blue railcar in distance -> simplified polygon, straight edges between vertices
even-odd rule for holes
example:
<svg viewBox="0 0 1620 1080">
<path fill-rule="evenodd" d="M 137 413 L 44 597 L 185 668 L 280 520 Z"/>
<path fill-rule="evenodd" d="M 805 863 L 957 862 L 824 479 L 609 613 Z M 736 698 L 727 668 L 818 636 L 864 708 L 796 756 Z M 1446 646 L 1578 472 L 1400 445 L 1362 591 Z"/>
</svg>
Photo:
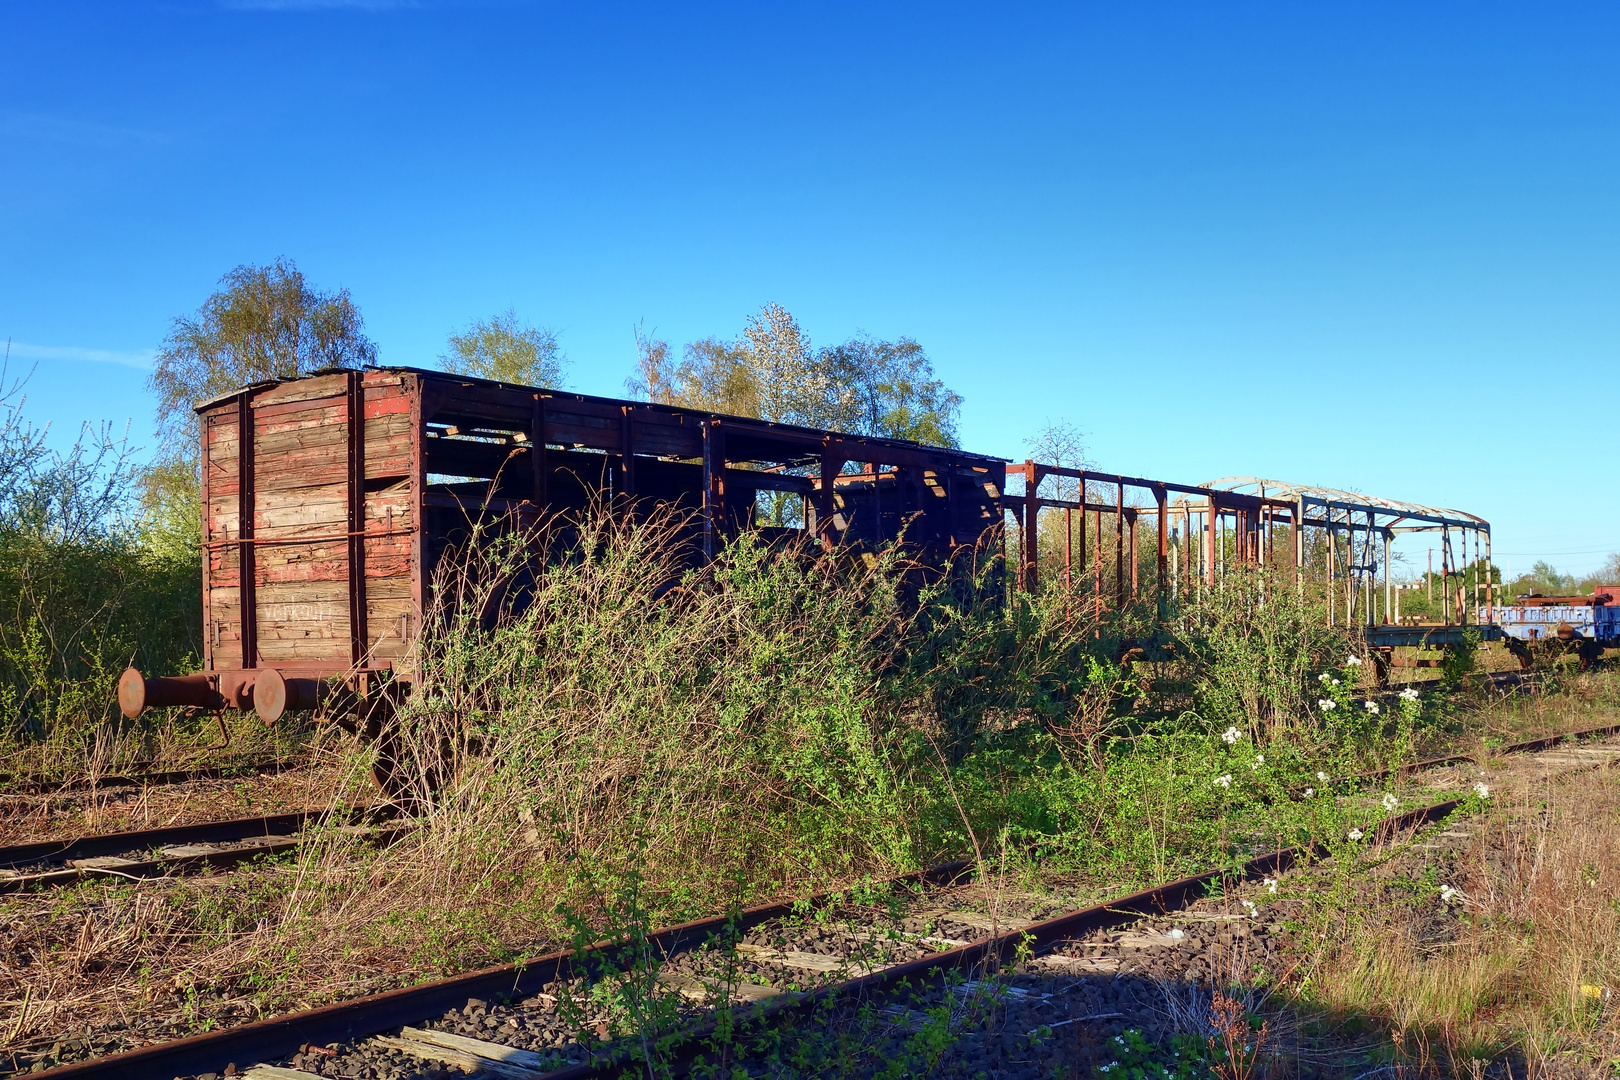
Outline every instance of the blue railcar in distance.
<svg viewBox="0 0 1620 1080">
<path fill-rule="evenodd" d="M 1620 646 L 1620 586 L 1599 586 L 1591 596 L 1566 596 L 1552 597 L 1530 594 L 1516 598 L 1514 602 L 1479 611 L 1480 621 L 1493 623 L 1499 628 L 1508 647 L 1527 663 L 1530 646 L 1541 644 L 1555 644 L 1579 650 L 1583 663 L 1595 658 L 1604 646 Z"/>
</svg>

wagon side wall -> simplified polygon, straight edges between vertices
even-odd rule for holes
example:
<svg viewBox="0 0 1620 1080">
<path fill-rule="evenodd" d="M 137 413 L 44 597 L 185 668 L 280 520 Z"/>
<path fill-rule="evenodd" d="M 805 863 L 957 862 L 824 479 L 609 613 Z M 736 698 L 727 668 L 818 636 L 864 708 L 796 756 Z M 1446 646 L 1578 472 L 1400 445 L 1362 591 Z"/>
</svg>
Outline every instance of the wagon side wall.
<svg viewBox="0 0 1620 1080">
<path fill-rule="evenodd" d="M 331 374 L 248 391 L 202 412 L 202 492 L 203 500 L 205 657 L 207 670 L 272 667 L 341 670 L 350 666 L 408 668 L 409 644 L 417 625 L 414 544 L 418 518 L 413 433 L 415 379 L 388 372 Z M 251 568 L 244 591 L 243 564 Z"/>
</svg>

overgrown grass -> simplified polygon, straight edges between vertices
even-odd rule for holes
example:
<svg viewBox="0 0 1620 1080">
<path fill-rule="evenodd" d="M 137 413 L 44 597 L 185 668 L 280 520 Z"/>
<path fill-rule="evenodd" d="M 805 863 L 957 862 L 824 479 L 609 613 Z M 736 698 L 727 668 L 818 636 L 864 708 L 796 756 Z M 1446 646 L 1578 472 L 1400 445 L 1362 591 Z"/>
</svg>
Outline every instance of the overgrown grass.
<svg viewBox="0 0 1620 1080">
<path fill-rule="evenodd" d="M 1503 1063 L 1530 1075 L 1608 1075 L 1620 1057 L 1620 1030 L 1614 1022 L 1614 991 L 1620 984 L 1620 830 L 1620 783 L 1613 768 L 1571 770 L 1555 782 L 1533 777 L 1500 784 L 1476 810 L 1484 819 L 1458 857 L 1429 864 L 1423 871 L 1367 880 L 1342 896 L 1318 896 L 1307 919 L 1322 927 L 1306 1000 L 1336 1017 L 1353 1016 L 1388 1039 L 1398 1064 L 1418 1071 L 1454 1075 L 1495 1075 Z M 1599 719 L 1588 694 L 1570 687 L 1550 700 L 1584 709 L 1586 723 Z M 1597 674 L 1577 682 L 1609 686 L 1614 678 Z"/>
<path fill-rule="evenodd" d="M 1363 693 L 1345 640 L 1291 583 L 1239 573 L 1155 630 L 1146 606 L 1104 615 L 1055 586 L 1037 595 L 1001 592 L 994 560 L 968 555 L 943 575 L 928 574 L 893 550 L 869 563 L 740 535 L 705 569 L 692 571 L 678 512 L 661 509 L 636 522 L 603 508 L 578 520 L 556 519 L 530 530 L 484 521 L 442 569 L 417 659 L 420 675 L 389 744 L 424 783 L 422 829 L 382 852 L 338 834 L 234 890 L 224 909 L 184 885 L 124 910 L 144 890 L 90 885 L 48 900 L 11 901 L 20 963 L 6 970 L 0 996 L 33 1004 L 7 1021 L 23 1040 L 70 1015 L 109 1015 L 119 994 L 193 1028 L 533 954 L 562 945 L 636 885 L 638 917 L 652 924 L 974 855 L 1093 897 L 1247 857 L 1256 851 L 1342 831 L 1359 804 L 1336 802 L 1350 773 L 1407 759 L 1440 714 L 1430 705 Z M 353 806 L 373 799 L 364 767 L 373 748 L 325 735 L 349 765 L 333 800 Z M 68 971 L 50 958 L 82 933 L 89 952 Z"/>
</svg>

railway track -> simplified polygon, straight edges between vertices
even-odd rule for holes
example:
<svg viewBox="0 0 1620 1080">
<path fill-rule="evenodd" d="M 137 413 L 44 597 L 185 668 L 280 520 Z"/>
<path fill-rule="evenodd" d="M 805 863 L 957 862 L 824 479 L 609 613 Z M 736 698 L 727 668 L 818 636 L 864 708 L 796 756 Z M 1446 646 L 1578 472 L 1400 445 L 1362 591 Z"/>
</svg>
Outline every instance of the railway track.
<svg viewBox="0 0 1620 1080">
<path fill-rule="evenodd" d="M 259 775 L 276 775 L 305 767 L 310 763 L 305 758 L 291 761 L 269 760 L 187 770 L 151 771 L 100 776 L 95 778 L 82 777 L 64 781 L 45 781 L 13 776 L 0 775 L 0 791 L 7 795 L 55 795 L 94 791 L 105 792 L 123 788 L 137 788 L 170 786 L 204 780 L 223 779 Z"/>
<path fill-rule="evenodd" d="M 1240 899 L 1242 884 L 1274 879 L 1319 851 L 1291 848 L 1259 855 L 1235 871 L 1215 870 L 1087 908 L 1054 912 L 1040 900 L 963 884 L 970 866 L 956 862 L 886 882 L 887 895 L 859 905 L 840 893 L 761 907 L 661 930 L 645 939 L 643 953 L 660 957 L 652 990 L 682 1002 L 684 1034 L 665 1049 L 676 1072 L 691 1066 L 709 1047 L 720 1004 L 772 1023 L 842 1002 L 878 1003 L 880 1020 L 903 1034 L 928 1023 L 931 1010 L 987 994 L 1029 1028 L 1025 1038 L 1083 1021 L 1111 1035 L 1143 1007 L 1122 975 L 1177 971 L 1198 978 L 1247 950 L 1266 951 L 1275 926 L 1256 921 Z M 601 972 L 634 971 L 635 950 L 620 941 L 548 956 L 47 1070 L 39 1075 L 64 1078 L 241 1075 L 262 1080 L 311 1080 L 315 1077 L 374 1077 L 384 1080 L 420 1080 L 446 1068 L 506 1078 L 559 1080 L 614 1075 L 632 1064 L 633 1046 L 601 1040 L 610 1016 L 589 1004 L 586 985 Z M 1497 750 L 1498 754 L 1534 754 L 1533 766 L 1568 773 L 1620 760 L 1616 725 L 1520 742 Z M 1445 818 L 1459 803 L 1445 799 L 1381 822 L 1372 841 L 1388 841 Z M 1465 840 L 1472 826 L 1462 821 L 1428 841 L 1430 847 Z M 1472 760 L 1460 756 L 1419 763 L 1439 768 Z M 1009 979 L 994 974 L 1016 959 L 1019 974 Z M 1607 746 L 1582 742 L 1608 736 Z"/>
<path fill-rule="evenodd" d="M 328 811 L 302 811 L 291 813 L 82 837 L 67 841 L 43 841 L 0 849 L 0 893 L 13 893 L 68 884 L 92 877 L 157 878 L 200 869 L 219 869 L 298 848 L 310 830 L 334 825 Z M 378 827 L 397 812 L 387 807 L 348 812 L 337 829 L 387 843 L 413 826 Z"/>
</svg>

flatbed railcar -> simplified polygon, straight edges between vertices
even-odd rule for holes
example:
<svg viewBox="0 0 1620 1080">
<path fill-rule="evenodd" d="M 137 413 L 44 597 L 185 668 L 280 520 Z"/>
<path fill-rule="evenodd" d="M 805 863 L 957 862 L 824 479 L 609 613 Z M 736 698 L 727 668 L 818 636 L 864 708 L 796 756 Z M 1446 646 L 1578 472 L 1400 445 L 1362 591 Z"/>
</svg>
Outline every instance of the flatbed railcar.
<svg viewBox="0 0 1620 1080">
<path fill-rule="evenodd" d="M 938 566 L 1000 525 L 1006 460 L 898 439 L 868 437 L 683 408 L 522 386 L 414 368 L 339 370 L 246 387 L 195 406 L 199 416 L 203 543 L 203 668 L 193 675 L 157 679 L 130 668 L 119 681 L 119 708 L 132 719 L 153 705 L 255 710 L 267 722 L 330 697 L 363 712 L 382 686 L 408 688 L 415 678 L 414 647 L 430 597 L 435 567 L 472 516 L 485 511 L 523 515 L 583 510 L 594 500 L 621 500 L 630 507 L 666 503 L 690 510 L 690 547 L 696 560 L 713 556 L 729 534 L 759 524 L 755 508 L 760 492 L 790 492 L 803 498 L 803 530 L 828 545 L 870 550 L 902 533 L 918 561 Z"/>
<path fill-rule="evenodd" d="M 1590 596 L 1544 596 L 1530 593 L 1480 615 L 1499 627 L 1504 642 L 1526 669 L 1532 665 L 1536 651 L 1576 652 L 1584 667 L 1598 658 L 1605 647 L 1620 646 L 1620 585 L 1596 586 Z"/>
</svg>

